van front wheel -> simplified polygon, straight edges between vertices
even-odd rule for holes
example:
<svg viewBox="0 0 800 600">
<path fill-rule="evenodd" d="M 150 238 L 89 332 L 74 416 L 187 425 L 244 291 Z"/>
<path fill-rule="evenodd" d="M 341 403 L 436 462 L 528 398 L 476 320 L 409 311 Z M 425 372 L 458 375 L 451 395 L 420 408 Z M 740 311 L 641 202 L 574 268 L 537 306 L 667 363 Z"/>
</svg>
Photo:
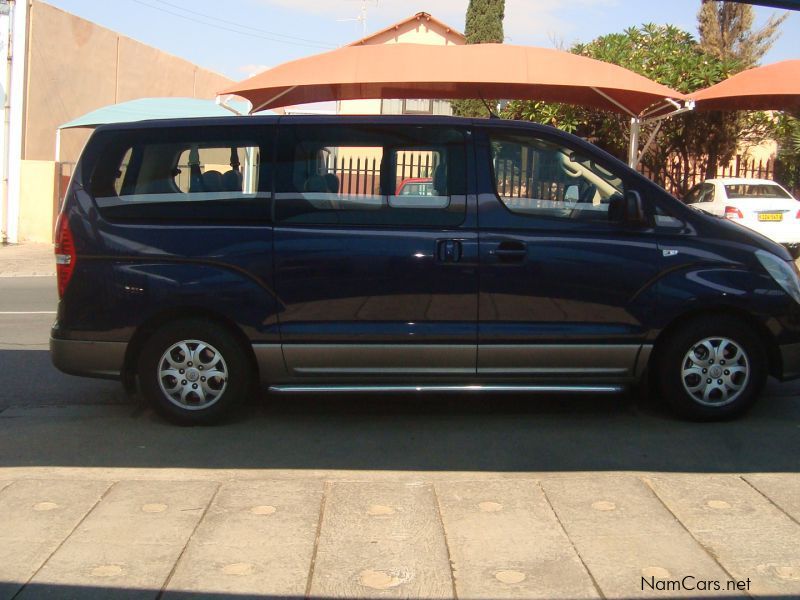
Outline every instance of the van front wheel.
<svg viewBox="0 0 800 600">
<path fill-rule="evenodd" d="M 214 323 L 196 319 L 187 319 L 168 324 L 155 332 L 144 345 L 140 356 L 138 372 L 142 391 L 156 411 L 172 421 L 184 424 L 212 423 L 220 420 L 244 400 L 252 380 L 251 369 L 245 353 L 240 344 L 225 328 Z"/>
<path fill-rule="evenodd" d="M 691 321 L 675 332 L 666 340 L 660 353 L 659 368 L 659 380 L 661 394 L 679 415 L 694 420 L 718 420 L 736 417 L 748 410 L 757 399 L 765 383 L 767 370 L 763 346 L 759 338 L 751 328 L 734 319 L 726 317 L 711 317 Z"/>
</svg>

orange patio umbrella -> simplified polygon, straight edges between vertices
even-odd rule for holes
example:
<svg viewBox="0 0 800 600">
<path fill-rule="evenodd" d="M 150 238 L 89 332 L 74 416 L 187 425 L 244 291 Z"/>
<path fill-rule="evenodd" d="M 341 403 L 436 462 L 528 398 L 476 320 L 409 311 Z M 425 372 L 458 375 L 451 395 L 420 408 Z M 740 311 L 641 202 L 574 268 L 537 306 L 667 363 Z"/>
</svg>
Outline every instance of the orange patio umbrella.
<svg viewBox="0 0 800 600">
<path fill-rule="evenodd" d="M 451 45 L 383 44 L 363 46 L 350 46 L 285 63 L 241 82 L 219 93 L 238 95 L 250 101 L 254 112 L 277 107 L 333 100 L 392 98 L 485 98 L 526 99 L 569 103 L 624 113 L 632 117 L 640 116 L 647 108 L 670 99 L 684 99 L 682 94 L 619 66 L 558 50 L 501 44 Z"/>
<path fill-rule="evenodd" d="M 715 85 L 690 95 L 691 99 L 695 101 L 695 108 L 701 110 L 800 110 L 800 60 L 787 60 L 781 62 L 754 68 L 741 72 Z"/>
</svg>

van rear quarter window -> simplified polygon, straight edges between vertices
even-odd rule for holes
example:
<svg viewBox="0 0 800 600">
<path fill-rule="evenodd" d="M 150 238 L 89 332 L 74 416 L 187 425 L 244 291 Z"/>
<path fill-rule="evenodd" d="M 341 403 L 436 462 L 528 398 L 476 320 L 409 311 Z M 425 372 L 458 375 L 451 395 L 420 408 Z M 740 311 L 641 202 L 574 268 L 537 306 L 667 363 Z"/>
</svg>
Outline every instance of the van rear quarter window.
<svg viewBox="0 0 800 600">
<path fill-rule="evenodd" d="M 175 128 L 103 132 L 99 144 L 98 158 L 89 180 L 89 189 L 103 217 L 110 220 L 195 221 L 199 220 L 230 221 L 268 220 L 270 216 L 269 173 L 269 154 L 271 150 L 271 131 L 233 131 L 229 128 Z"/>
</svg>

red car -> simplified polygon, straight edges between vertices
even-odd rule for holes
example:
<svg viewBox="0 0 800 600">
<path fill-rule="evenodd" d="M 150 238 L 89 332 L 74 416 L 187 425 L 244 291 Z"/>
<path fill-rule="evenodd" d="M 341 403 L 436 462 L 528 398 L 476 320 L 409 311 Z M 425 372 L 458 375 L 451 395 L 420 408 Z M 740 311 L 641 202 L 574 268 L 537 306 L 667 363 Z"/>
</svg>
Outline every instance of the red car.
<svg viewBox="0 0 800 600">
<path fill-rule="evenodd" d="M 407 178 L 402 180 L 397 187 L 395 196 L 407 196 L 411 195 L 416 196 L 430 196 L 434 195 L 433 184 L 432 178 L 428 177 Z"/>
</svg>

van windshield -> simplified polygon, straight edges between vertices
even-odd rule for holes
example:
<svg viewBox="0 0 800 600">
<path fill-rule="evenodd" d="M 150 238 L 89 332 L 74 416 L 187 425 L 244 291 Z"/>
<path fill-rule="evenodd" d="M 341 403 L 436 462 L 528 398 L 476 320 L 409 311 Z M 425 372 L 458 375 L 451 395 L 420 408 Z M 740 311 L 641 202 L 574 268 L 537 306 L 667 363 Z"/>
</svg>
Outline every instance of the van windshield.
<svg viewBox="0 0 800 600">
<path fill-rule="evenodd" d="M 756 198 L 773 199 L 777 198 L 786 199 L 790 199 L 793 197 L 779 186 L 772 184 L 731 184 L 724 186 L 727 198 L 732 199 L 743 199 Z"/>
</svg>

